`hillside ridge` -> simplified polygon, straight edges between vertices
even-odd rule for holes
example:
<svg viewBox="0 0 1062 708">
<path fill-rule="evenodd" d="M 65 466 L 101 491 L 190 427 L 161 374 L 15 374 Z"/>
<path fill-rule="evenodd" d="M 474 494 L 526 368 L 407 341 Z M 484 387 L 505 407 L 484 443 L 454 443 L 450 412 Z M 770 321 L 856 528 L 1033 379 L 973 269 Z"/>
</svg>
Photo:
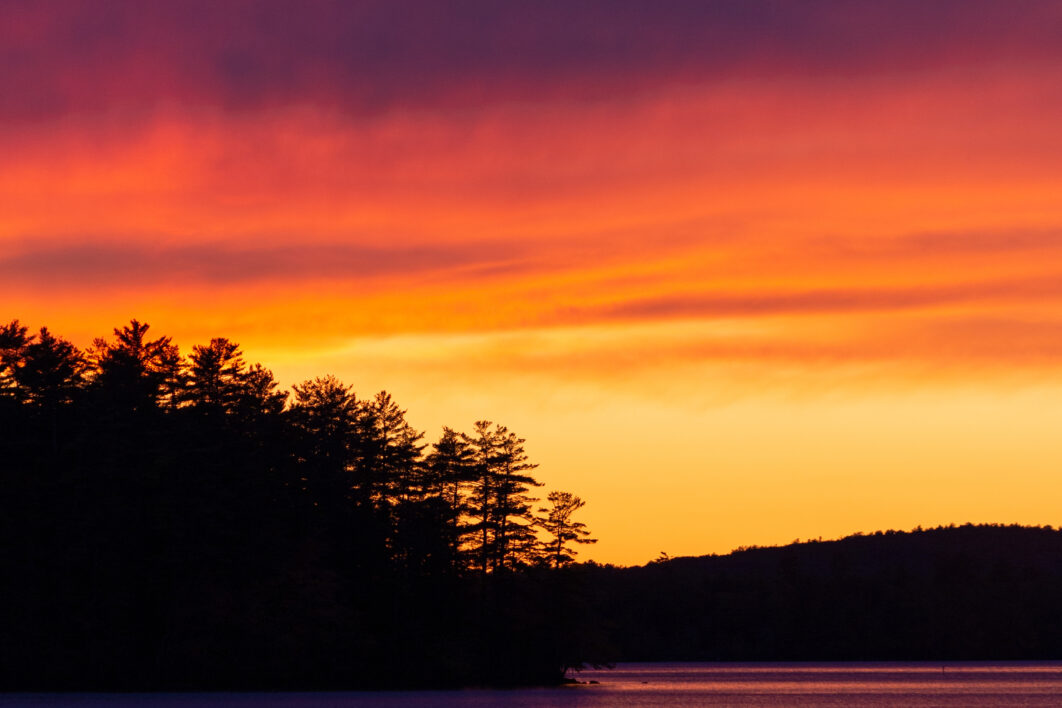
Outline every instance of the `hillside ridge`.
<svg viewBox="0 0 1062 708">
<path fill-rule="evenodd" d="M 729 554 L 662 559 L 632 568 L 597 567 L 593 582 L 615 652 L 620 661 L 681 660 L 852 660 L 1051 659 L 1062 655 L 1062 530 L 1047 526 L 966 524 L 908 531 L 883 531 L 826 541 L 815 540 L 774 547 L 737 549 Z"/>
</svg>

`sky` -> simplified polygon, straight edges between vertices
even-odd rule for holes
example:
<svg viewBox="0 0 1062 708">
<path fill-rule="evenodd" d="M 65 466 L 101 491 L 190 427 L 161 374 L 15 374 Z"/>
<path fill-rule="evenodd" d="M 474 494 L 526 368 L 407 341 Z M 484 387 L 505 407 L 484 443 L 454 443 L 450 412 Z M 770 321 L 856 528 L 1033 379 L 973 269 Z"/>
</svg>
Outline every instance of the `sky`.
<svg viewBox="0 0 1062 708">
<path fill-rule="evenodd" d="M 502 423 L 524 438 L 541 482 L 585 498 L 582 518 L 600 541 L 581 557 L 620 564 L 885 529 L 972 522 L 1062 525 L 1062 2 L 806 0 L 452 2 L 11 0 L 0 4 L 0 320 L 46 327 L 82 346 L 137 317 L 188 350 L 218 335 L 231 338 L 286 385 L 333 373 L 363 397 L 388 389 L 431 443 L 445 425 L 468 432 L 479 418 Z"/>
</svg>

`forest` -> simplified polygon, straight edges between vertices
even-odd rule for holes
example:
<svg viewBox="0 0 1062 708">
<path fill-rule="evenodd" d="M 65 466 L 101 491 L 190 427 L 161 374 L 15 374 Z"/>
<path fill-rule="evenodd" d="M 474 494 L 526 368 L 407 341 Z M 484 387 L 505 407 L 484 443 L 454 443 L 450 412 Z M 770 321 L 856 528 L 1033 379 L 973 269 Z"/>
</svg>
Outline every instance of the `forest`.
<svg viewBox="0 0 1062 708">
<path fill-rule="evenodd" d="M 183 356 L 171 340 L 135 320 L 83 351 L 44 328 L 34 333 L 14 320 L 0 330 L 0 690 L 373 689 L 556 684 L 581 667 L 624 661 L 778 661 L 1060 659 L 1062 648 L 1062 531 L 1047 527 L 970 525 L 883 532 L 699 557 L 667 558 L 628 568 L 576 561 L 580 547 L 595 541 L 578 517 L 584 501 L 563 490 L 542 495 L 522 439 L 501 425 L 479 420 L 468 433 L 448 428 L 429 446 L 388 393 L 362 398 L 333 377 L 314 378 L 282 392 L 268 368 L 246 364 L 238 344 L 219 337 Z"/>
<path fill-rule="evenodd" d="M 909 531 L 881 531 L 828 541 L 814 540 L 776 547 L 738 549 L 726 555 L 658 559 L 642 567 L 624 568 L 584 565 L 600 623 L 608 628 L 610 654 L 625 661 L 855 661 L 1060 660 L 1062 649 L 1062 530 L 1044 527 L 963 524 Z"/>
<path fill-rule="evenodd" d="M 569 569 L 580 545 L 594 542 L 577 513 L 585 502 L 571 493 L 553 490 L 542 498 L 522 439 L 502 425 L 477 420 L 469 434 L 448 428 L 429 446 L 386 391 L 364 399 L 332 376 L 314 378 L 283 392 L 267 367 L 247 364 L 237 343 L 218 337 L 182 356 L 177 345 L 135 319 L 83 351 L 43 327 L 34 333 L 16 320 L 0 327 L 0 530 L 3 570 L 0 586 L 0 689 L 160 689 L 397 687 L 532 684 L 560 682 L 568 669 L 597 659 L 582 630 L 584 591 Z"/>
</svg>

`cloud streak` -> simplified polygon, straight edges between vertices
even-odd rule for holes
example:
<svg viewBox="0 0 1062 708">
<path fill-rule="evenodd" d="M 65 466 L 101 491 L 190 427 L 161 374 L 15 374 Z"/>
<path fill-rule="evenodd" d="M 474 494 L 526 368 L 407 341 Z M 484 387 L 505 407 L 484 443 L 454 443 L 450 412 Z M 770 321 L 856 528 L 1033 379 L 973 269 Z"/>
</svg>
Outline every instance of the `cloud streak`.
<svg viewBox="0 0 1062 708">
<path fill-rule="evenodd" d="M 625 320 L 691 317 L 719 317 L 816 314 L 900 311 L 959 304 L 981 304 L 997 302 L 1029 302 L 1062 297 L 1062 274 L 1033 279 L 983 281 L 904 287 L 830 288 L 784 292 L 708 293 L 677 294 L 653 298 L 636 299 L 609 305 L 582 313 L 590 320 L 605 319 Z"/>
<path fill-rule="evenodd" d="M 1004 229 L 970 229 L 959 231 L 931 231 L 906 234 L 890 238 L 868 239 L 857 239 L 850 235 L 815 239 L 809 241 L 809 247 L 826 256 L 834 258 L 946 258 L 1051 252 L 1062 249 L 1062 227 L 1030 229 L 1017 227 Z"/>
<path fill-rule="evenodd" d="M 527 258 L 526 250 L 511 244 L 459 244 L 440 246 L 395 247 L 333 244 L 281 245 L 258 247 L 225 243 L 211 244 L 152 246 L 141 241 L 134 243 L 110 243 L 88 242 L 28 248 L 0 258 L 0 278 L 12 284 L 53 284 L 57 287 L 91 286 L 96 288 L 186 284 L 221 286 L 265 282 L 289 283 L 307 280 L 335 280 L 355 284 L 359 281 L 407 277 L 428 277 L 446 274 L 467 279 L 499 273 L 511 273 L 520 267 L 520 258 Z"/>
</svg>

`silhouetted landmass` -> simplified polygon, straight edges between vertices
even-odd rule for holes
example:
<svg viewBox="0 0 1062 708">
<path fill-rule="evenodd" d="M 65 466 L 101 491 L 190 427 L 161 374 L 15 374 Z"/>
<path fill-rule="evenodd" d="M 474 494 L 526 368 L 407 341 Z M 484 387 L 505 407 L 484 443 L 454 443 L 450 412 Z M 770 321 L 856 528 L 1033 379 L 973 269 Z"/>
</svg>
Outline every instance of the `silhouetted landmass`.
<svg viewBox="0 0 1062 708">
<path fill-rule="evenodd" d="M 315 378 L 282 393 L 266 368 L 246 365 L 236 344 L 220 337 L 182 357 L 175 344 L 135 320 L 84 352 L 43 328 L 33 335 L 16 321 L 0 327 L 0 690 L 389 688 L 556 683 L 569 668 L 615 661 L 692 660 L 1059 659 L 1062 653 L 1062 532 L 1047 528 L 968 526 L 886 533 L 696 558 L 662 559 L 636 569 L 573 563 L 576 545 L 593 541 L 575 515 L 584 502 L 568 492 L 551 492 L 541 508 L 523 440 L 502 426 L 479 420 L 470 434 L 448 429 L 429 447 L 386 392 L 363 400 L 333 377 Z"/>
<path fill-rule="evenodd" d="M 536 515 L 532 469 L 521 439 L 504 427 L 480 420 L 470 435 L 447 429 L 430 449 L 386 392 L 363 400 L 333 377 L 314 378 L 282 393 L 267 368 L 246 365 L 236 344 L 219 337 L 181 357 L 176 345 L 135 320 L 84 352 L 43 328 L 33 335 L 16 321 L 0 326 L 0 690 L 356 688 L 527 684 L 559 682 L 568 668 L 596 658 L 585 628 L 586 593 L 570 566 L 576 543 L 592 542 L 571 514 L 583 504 L 576 496 L 553 493 Z"/>
<path fill-rule="evenodd" d="M 906 532 L 879 532 L 835 541 L 798 543 L 784 547 L 743 549 L 727 555 L 668 559 L 632 569 L 585 565 L 586 583 L 598 589 L 594 600 L 616 661 L 772 661 L 1062 659 L 1062 531 L 1039 527 L 967 525 Z"/>
</svg>

